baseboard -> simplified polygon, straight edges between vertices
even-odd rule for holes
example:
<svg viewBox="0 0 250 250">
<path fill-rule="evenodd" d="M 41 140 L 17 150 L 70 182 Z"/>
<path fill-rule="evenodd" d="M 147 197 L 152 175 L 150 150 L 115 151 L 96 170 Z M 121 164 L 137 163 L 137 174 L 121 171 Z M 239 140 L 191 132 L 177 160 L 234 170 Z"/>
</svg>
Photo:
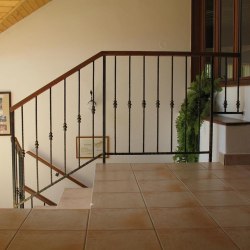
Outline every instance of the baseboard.
<svg viewBox="0 0 250 250">
<path fill-rule="evenodd" d="M 250 154 L 227 154 L 219 153 L 219 162 L 223 164 L 224 165 L 250 165 Z"/>
</svg>

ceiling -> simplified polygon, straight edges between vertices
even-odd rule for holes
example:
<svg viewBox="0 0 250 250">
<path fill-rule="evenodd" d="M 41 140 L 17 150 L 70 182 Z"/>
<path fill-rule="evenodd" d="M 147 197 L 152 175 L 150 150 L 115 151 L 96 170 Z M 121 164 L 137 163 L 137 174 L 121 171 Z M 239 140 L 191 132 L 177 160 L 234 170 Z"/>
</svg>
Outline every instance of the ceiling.
<svg viewBox="0 0 250 250">
<path fill-rule="evenodd" d="M 32 13 L 46 4 L 53 0 L 0 0 L 0 33 L 4 31 L 16 23 Z"/>
</svg>

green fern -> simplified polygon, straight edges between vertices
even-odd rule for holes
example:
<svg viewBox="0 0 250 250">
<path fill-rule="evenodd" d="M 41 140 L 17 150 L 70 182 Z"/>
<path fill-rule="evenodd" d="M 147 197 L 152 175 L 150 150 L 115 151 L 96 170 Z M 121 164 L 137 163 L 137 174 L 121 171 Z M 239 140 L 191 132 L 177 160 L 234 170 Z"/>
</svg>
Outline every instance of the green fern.
<svg viewBox="0 0 250 250">
<path fill-rule="evenodd" d="M 182 103 L 180 111 L 178 116 L 176 120 L 177 138 L 177 142 L 178 144 L 176 152 L 185 152 L 185 147 L 187 152 L 198 152 L 200 148 L 199 133 L 200 127 L 204 121 L 205 117 L 209 116 L 210 112 L 210 99 L 211 85 L 211 81 L 204 72 L 200 75 L 197 75 L 195 79 L 192 83 L 187 94 L 187 99 Z M 183 154 L 175 154 L 173 158 L 176 162 L 198 162 L 199 154 L 189 154 L 191 155 Z M 219 84 L 219 79 L 214 81 L 214 93 L 220 92 L 222 90 Z"/>
</svg>

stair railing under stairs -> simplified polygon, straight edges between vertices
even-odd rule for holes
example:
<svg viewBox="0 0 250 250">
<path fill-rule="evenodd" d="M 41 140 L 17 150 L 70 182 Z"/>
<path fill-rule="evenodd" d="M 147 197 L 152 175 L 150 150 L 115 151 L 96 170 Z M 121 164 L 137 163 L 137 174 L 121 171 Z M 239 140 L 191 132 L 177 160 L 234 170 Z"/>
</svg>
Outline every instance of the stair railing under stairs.
<svg viewBox="0 0 250 250">
<path fill-rule="evenodd" d="M 227 110 L 228 65 L 230 61 L 240 60 L 240 55 L 235 53 L 210 53 L 139 51 L 104 51 L 95 55 L 59 77 L 11 107 L 12 142 L 13 180 L 13 195 L 14 207 L 23 208 L 25 203 L 66 178 L 70 178 L 75 173 L 101 157 L 104 164 L 107 157 L 115 155 L 154 155 L 193 154 L 209 154 L 209 161 L 212 161 L 213 139 L 213 114 L 218 113 L 240 113 L 239 88 L 239 73 L 234 74 L 237 83 L 236 112 Z M 215 68 L 219 61 L 224 63 L 225 74 L 223 83 L 225 98 L 223 111 L 214 112 L 213 83 L 211 89 L 211 95 L 209 145 L 206 151 L 190 152 L 185 148 L 184 152 L 176 152 L 176 140 L 175 121 L 183 99 L 187 108 L 187 95 L 191 80 L 190 67 L 195 61 L 197 75 L 205 71 L 210 77 L 212 83 L 219 75 Z M 36 192 L 25 198 L 25 189 L 27 185 Z M 55 167 L 61 165 L 60 178 Z M 49 166 L 49 175 L 44 169 L 43 165 Z M 189 128 L 185 125 L 185 132 Z M 16 139 L 20 139 L 20 145 Z"/>
</svg>

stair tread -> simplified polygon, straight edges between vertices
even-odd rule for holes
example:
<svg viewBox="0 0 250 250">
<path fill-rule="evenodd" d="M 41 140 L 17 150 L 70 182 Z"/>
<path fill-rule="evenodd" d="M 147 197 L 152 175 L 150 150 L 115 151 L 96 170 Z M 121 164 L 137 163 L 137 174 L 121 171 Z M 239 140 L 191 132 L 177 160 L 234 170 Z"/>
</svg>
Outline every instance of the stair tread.
<svg viewBox="0 0 250 250">
<path fill-rule="evenodd" d="M 214 123 L 227 126 L 234 126 L 249 125 L 250 123 L 250 121 L 228 117 L 222 116 L 214 116 L 213 121 Z M 210 121 L 210 119 L 208 118 L 205 120 Z"/>
<path fill-rule="evenodd" d="M 64 191 L 60 200 L 57 207 L 59 209 L 89 209 L 91 208 L 92 196 L 92 188 L 66 188 Z"/>
</svg>

